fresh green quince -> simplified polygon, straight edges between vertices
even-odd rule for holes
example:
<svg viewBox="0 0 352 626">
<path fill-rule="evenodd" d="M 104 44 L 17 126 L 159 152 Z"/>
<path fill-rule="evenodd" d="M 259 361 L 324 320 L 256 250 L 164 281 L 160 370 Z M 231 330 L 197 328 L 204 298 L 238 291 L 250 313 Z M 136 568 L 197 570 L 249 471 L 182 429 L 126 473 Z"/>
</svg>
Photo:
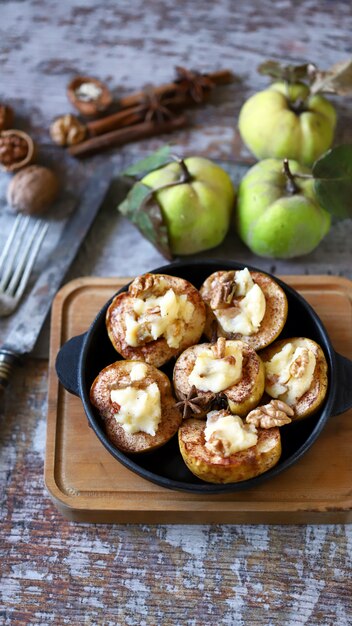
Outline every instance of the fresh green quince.
<svg viewBox="0 0 352 626">
<path fill-rule="evenodd" d="M 284 81 L 274 82 L 269 88 L 250 97 L 244 104 L 240 112 L 238 125 L 241 136 L 245 144 L 258 159 L 264 159 L 269 157 L 294 159 L 306 165 L 310 165 L 332 145 L 336 120 L 336 113 L 332 104 L 324 97 L 318 94 L 312 96 L 308 86 L 303 83 L 290 84 Z"/>
<path fill-rule="evenodd" d="M 229 176 L 221 167 L 207 159 L 199 157 L 191 157 L 184 160 L 175 161 L 149 173 L 142 179 L 141 183 L 155 190 L 154 196 L 161 209 L 163 218 L 167 227 L 169 243 L 172 253 L 179 255 L 191 254 L 214 247 L 221 243 L 228 230 L 235 199 L 235 189 Z"/>
<path fill-rule="evenodd" d="M 245 244 L 256 254 L 263 257 L 290 258 L 306 254 L 315 249 L 329 230 L 331 222 L 330 214 L 319 205 L 314 190 L 314 180 L 310 176 L 310 170 L 295 161 L 284 161 L 273 159 L 265 159 L 251 168 L 244 177 L 239 185 L 238 194 L 237 212 L 236 216 L 238 232 Z"/>
</svg>

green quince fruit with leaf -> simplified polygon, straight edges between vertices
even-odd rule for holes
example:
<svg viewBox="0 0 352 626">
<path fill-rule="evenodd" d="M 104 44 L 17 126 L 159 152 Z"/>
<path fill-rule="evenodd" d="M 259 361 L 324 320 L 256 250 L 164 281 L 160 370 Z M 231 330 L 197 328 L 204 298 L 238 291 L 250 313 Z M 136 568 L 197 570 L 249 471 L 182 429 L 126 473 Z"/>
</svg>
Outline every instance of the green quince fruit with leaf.
<svg viewBox="0 0 352 626">
<path fill-rule="evenodd" d="M 228 174 L 219 166 L 207 159 L 199 157 L 191 157 L 183 160 L 183 166 L 178 162 L 170 163 L 164 167 L 152 172 L 142 179 L 142 183 L 153 189 L 170 185 L 170 187 L 155 191 L 155 197 L 161 208 L 167 226 L 171 250 L 175 254 L 186 255 L 213 248 L 222 242 L 228 230 L 235 197 L 234 187 Z M 173 185 L 179 180 L 182 173 L 182 167 L 186 167 L 184 184 Z"/>
<path fill-rule="evenodd" d="M 269 88 L 254 95 L 246 101 L 240 112 L 238 125 L 242 139 L 251 152 L 259 159 L 264 159 L 269 157 L 294 159 L 309 166 L 332 145 L 336 120 L 336 111 L 332 104 L 324 97 L 320 95 L 310 95 L 310 88 L 302 83 L 290 84 L 278 81 L 272 84 Z"/>
<path fill-rule="evenodd" d="M 275 61 L 267 61 L 258 66 L 258 72 L 271 77 L 274 83 L 266 89 L 250 97 L 244 104 L 240 112 L 238 125 L 243 141 L 258 159 L 273 158 L 287 158 L 296 160 L 310 167 L 332 144 L 336 122 L 336 112 L 334 106 L 324 97 L 324 93 L 345 96 L 352 95 L 352 58 L 345 61 L 339 62 L 324 71 L 318 69 L 316 65 L 309 63 L 295 66 L 282 64 Z"/>
<path fill-rule="evenodd" d="M 306 254 L 315 249 L 330 229 L 331 219 L 330 213 L 319 205 L 315 191 L 313 178 L 309 169 L 292 160 L 283 162 L 276 159 L 265 159 L 251 168 L 239 184 L 236 220 L 238 232 L 241 238 L 251 251 L 260 256 L 278 258 L 291 258 Z"/>
<path fill-rule="evenodd" d="M 170 161 L 168 152 L 164 150 L 154 154 L 163 157 L 156 162 L 169 161 L 164 165 L 149 172 L 133 186 L 124 202 L 119 206 L 119 210 L 133 221 L 147 238 L 168 258 L 174 255 L 188 255 L 212 248 L 220 244 L 228 231 L 235 200 L 235 189 L 230 177 L 224 169 L 206 158 L 192 157 Z M 136 167 L 128 169 L 126 174 L 137 174 Z M 148 163 L 154 165 L 156 161 L 149 158 Z"/>
</svg>

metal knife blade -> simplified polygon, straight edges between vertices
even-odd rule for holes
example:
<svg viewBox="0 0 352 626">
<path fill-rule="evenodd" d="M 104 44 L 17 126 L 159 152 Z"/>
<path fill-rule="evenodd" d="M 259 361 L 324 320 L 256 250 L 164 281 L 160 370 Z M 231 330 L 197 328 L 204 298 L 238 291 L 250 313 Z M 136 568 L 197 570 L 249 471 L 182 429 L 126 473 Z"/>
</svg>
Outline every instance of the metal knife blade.
<svg viewBox="0 0 352 626">
<path fill-rule="evenodd" d="M 51 305 L 52 301 L 93 222 L 111 183 L 113 174 L 113 167 L 110 163 L 98 169 L 88 182 L 80 202 L 65 226 L 57 246 L 52 253 L 44 270 L 38 278 L 25 302 L 16 315 L 16 326 L 11 330 L 0 350 L 0 389 L 6 387 L 13 368 L 20 360 L 20 356 L 31 352 L 36 342 Z"/>
</svg>

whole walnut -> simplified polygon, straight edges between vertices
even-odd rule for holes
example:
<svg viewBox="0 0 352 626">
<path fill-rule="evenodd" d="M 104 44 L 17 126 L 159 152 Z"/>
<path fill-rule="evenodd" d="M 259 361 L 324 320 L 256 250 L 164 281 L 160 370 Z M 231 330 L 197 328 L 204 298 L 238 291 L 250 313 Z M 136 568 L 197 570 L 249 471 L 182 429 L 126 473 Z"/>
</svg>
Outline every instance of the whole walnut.
<svg viewBox="0 0 352 626">
<path fill-rule="evenodd" d="M 53 203 L 57 196 L 59 191 L 59 183 L 57 177 L 49 168 L 43 166 L 33 165 L 25 168 L 15 174 L 8 187 L 7 194 L 7 202 L 16 210 L 28 214 L 41 214 Z"/>
</svg>

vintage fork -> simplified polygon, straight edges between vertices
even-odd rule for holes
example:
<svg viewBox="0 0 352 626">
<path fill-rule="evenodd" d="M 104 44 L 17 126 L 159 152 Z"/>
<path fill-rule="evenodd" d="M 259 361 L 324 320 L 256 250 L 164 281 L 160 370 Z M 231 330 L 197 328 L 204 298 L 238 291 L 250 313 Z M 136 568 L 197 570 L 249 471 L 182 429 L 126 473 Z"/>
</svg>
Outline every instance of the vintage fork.
<svg viewBox="0 0 352 626">
<path fill-rule="evenodd" d="M 36 259 L 48 229 L 48 224 L 38 220 L 33 223 L 33 219 L 28 216 L 18 215 L 15 220 L 13 227 L 8 237 L 0 257 L 0 317 L 8 316 L 16 309 L 23 295 L 29 279 Z"/>
</svg>

